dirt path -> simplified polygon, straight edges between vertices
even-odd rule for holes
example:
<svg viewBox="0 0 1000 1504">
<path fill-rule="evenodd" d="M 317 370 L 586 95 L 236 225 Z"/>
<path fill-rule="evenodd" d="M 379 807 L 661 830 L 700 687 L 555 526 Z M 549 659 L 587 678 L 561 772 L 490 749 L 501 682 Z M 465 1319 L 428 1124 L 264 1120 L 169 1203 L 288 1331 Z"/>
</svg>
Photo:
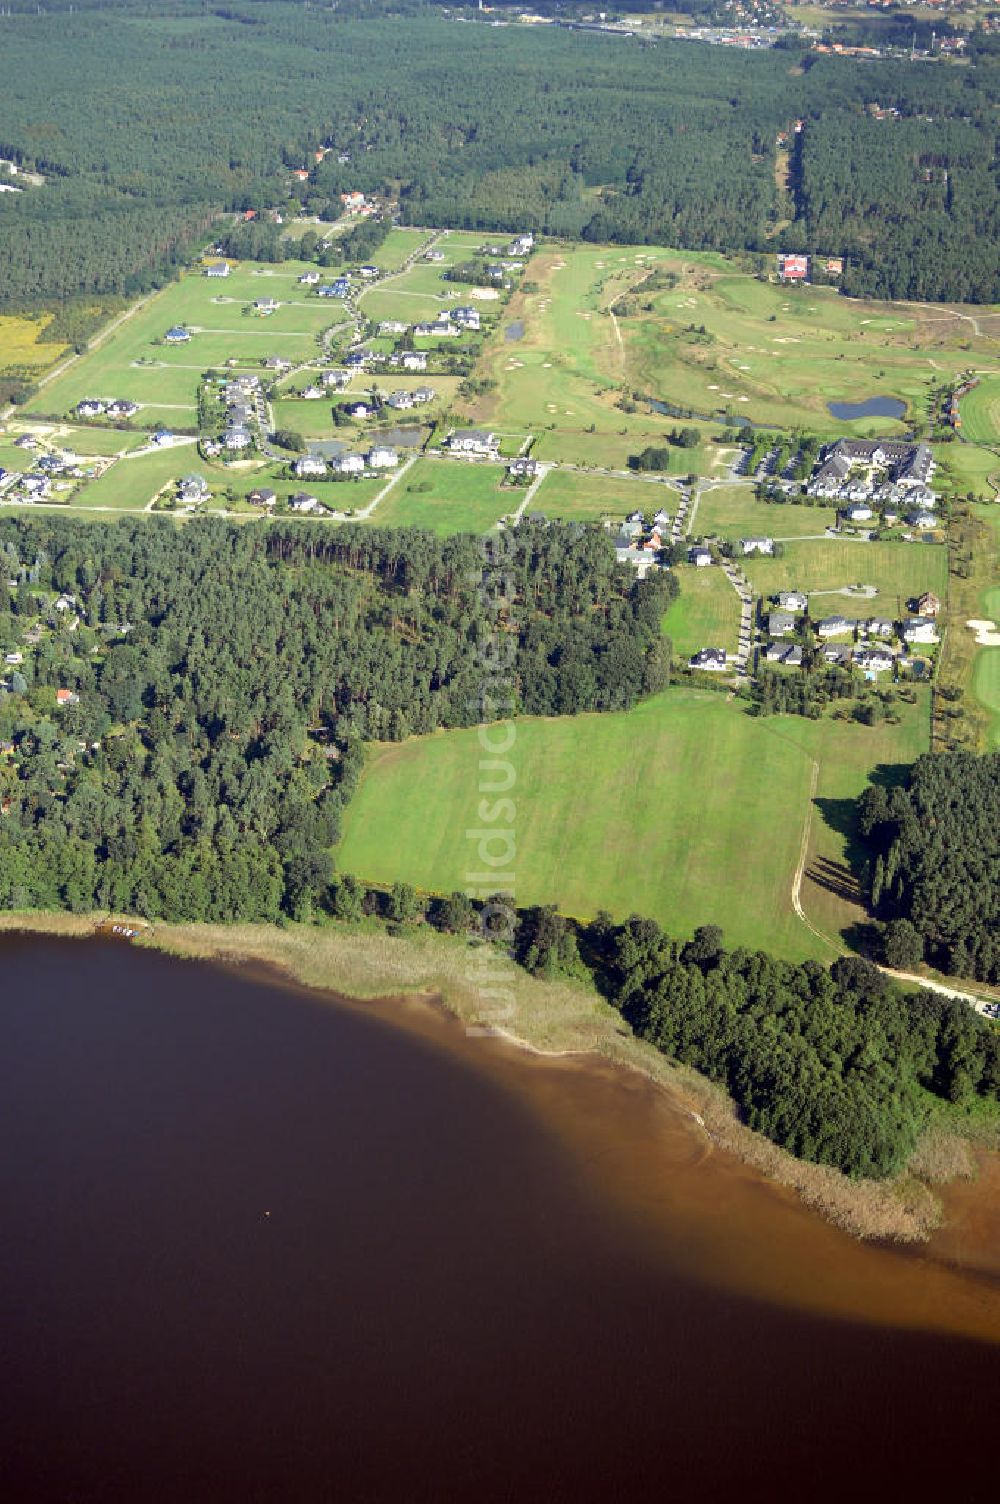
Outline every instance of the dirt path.
<svg viewBox="0 0 1000 1504">
<path fill-rule="evenodd" d="M 815 937 L 828 947 L 839 953 L 843 953 L 843 948 L 820 931 L 813 923 L 806 914 L 801 901 L 801 890 L 809 850 L 814 804 L 820 771 L 820 764 L 813 758 L 806 815 L 804 822 L 798 863 L 794 874 L 791 895 L 792 905 L 797 916 L 806 926 Z"/>
</svg>

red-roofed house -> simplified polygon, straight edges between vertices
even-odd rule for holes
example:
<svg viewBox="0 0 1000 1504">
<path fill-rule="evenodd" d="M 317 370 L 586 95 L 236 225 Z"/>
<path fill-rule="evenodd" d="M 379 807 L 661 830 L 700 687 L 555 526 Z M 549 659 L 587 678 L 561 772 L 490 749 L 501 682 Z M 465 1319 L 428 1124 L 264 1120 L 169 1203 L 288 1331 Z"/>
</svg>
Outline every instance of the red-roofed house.
<svg viewBox="0 0 1000 1504">
<path fill-rule="evenodd" d="M 809 257 L 803 254 L 783 253 L 778 255 L 777 260 L 778 274 L 782 281 L 802 281 L 807 278 L 809 269 Z"/>
</svg>

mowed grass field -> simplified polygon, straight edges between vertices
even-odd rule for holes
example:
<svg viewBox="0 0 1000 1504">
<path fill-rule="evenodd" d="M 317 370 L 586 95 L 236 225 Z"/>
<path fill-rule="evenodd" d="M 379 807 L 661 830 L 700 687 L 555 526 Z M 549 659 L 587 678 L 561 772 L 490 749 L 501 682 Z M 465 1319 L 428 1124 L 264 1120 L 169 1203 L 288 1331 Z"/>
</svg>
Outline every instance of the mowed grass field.
<svg viewBox="0 0 1000 1504">
<path fill-rule="evenodd" d="M 673 515 L 678 505 L 678 492 L 663 483 L 615 476 L 606 476 L 565 469 L 547 471 L 532 500 L 530 510 L 540 512 L 550 519 L 582 521 L 621 520 L 637 509 L 649 518 L 661 509 Z"/>
<path fill-rule="evenodd" d="M 426 528 L 442 536 L 463 531 L 481 533 L 493 528 L 500 517 L 516 509 L 523 493 L 513 488 L 499 489 L 506 470 L 501 465 L 465 464 L 453 461 L 421 458 L 375 509 L 370 520 L 376 526 L 412 526 Z"/>
<path fill-rule="evenodd" d="M 926 707 L 903 727 L 872 728 L 792 718 L 756 720 L 720 695 L 674 688 L 627 713 L 519 721 L 512 751 L 516 890 L 517 903 L 550 902 L 582 918 L 604 906 L 621 919 L 633 911 L 655 917 L 671 934 L 684 935 L 703 922 L 722 925 L 729 943 L 769 949 L 787 958 L 831 958 L 831 948 L 796 917 L 790 895 L 808 819 L 811 849 L 823 872 L 842 864 L 852 836 L 845 802 L 861 791 L 871 767 L 902 764 L 926 743 Z M 485 865 L 471 831 L 479 831 L 479 737 L 474 728 L 375 747 L 348 815 L 336 859 L 338 868 L 377 882 L 408 881 L 425 890 L 445 892 L 464 887 Z M 816 899 L 832 898 L 822 917 L 840 926 L 851 908 L 816 883 Z M 820 765 L 816 805 L 810 797 L 814 758 Z M 510 880 L 510 869 L 498 869 L 498 884 Z"/>
<path fill-rule="evenodd" d="M 756 501 L 750 485 L 717 486 L 701 493 L 691 533 L 717 536 L 726 539 L 763 535 L 780 539 L 819 535 L 836 522 L 836 508 L 821 506 L 808 506 L 791 503 L 771 504 Z"/>
<path fill-rule="evenodd" d="M 735 654 L 738 644 L 740 613 L 740 602 L 735 590 L 720 567 L 699 568 L 680 564 L 676 570 L 681 588 L 681 594 L 671 605 L 663 621 L 663 631 L 671 639 L 674 657 L 686 659 L 706 647 L 718 647 Z"/>
<path fill-rule="evenodd" d="M 855 618 L 875 615 L 896 617 L 906 612 L 906 600 L 932 590 L 945 600 L 947 589 L 947 551 L 943 545 L 916 543 L 857 543 L 844 538 L 787 542 L 782 557 L 773 559 L 755 555 L 740 561 L 755 592 L 768 597 L 782 590 L 799 589 L 817 598 L 810 600 L 810 613 Z M 875 587 L 877 594 L 874 600 L 831 593 L 859 584 Z"/>
<path fill-rule="evenodd" d="M 961 400 L 962 436 L 977 444 L 1000 444 L 1000 371 L 994 376 L 981 377 L 979 384 Z"/>
<path fill-rule="evenodd" d="M 198 455 L 194 443 L 127 457 L 116 461 L 102 476 L 84 485 L 74 499 L 74 505 L 126 511 L 141 510 L 169 482 L 189 473 L 205 473 L 205 468 Z"/>
</svg>

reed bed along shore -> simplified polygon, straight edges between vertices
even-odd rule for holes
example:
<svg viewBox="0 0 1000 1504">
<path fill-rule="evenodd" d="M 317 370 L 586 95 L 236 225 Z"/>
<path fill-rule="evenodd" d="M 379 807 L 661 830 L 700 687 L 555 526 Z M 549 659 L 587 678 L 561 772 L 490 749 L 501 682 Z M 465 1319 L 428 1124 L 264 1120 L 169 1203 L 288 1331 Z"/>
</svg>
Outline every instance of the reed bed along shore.
<svg viewBox="0 0 1000 1504">
<path fill-rule="evenodd" d="M 975 1159 L 967 1140 L 938 1128 L 930 1129 L 906 1173 L 884 1181 L 852 1180 L 836 1170 L 798 1160 L 742 1124 L 726 1092 L 687 1067 L 676 1065 L 632 1035 L 618 1013 L 592 989 L 578 983 L 540 981 L 512 966 L 509 981 L 512 1008 L 498 1033 L 529 1049 L 545 1054 L 599 1057 L 623 1069 L 639 1071 L 696 1120 L 718 1149 L 738 1157 L 770 1180 L 795 1191 L 803 1202 L 854 1237 L 910 1243 L 926 1240 L 942 1220 L 942 1207 L 931 1186 L 975 1172 Z M 78 939 L 109 931 L 114 923 L 138 927 L 134 943 L 190 960 L 270 967 L 306 987 L 331 991 L 357 1000 L 414 995 L 439 1004 L 470 1027 L 481 1027 L 484 1021 L 472 944 L 422 928 L 396 936 L 373 926 L 157 924 L 102 914 L 0 914 L 0 932 L 31 932 Z"/>
</svg>

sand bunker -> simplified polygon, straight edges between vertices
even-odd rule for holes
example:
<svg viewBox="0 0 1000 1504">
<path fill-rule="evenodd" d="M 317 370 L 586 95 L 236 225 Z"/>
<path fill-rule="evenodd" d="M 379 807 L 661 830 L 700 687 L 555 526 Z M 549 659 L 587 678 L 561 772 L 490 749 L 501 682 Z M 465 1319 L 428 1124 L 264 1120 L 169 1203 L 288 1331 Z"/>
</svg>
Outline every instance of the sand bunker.
<svg viewBox="0 0 1000 1504">
<path fill-rule="evenodd" d="M 977 644 L 981 646 L 1000 647 L 1000 633 L 994 620 L 969 620 L 966 624 L 975 633 Z"/>
<path fill-rule="evenodd" d="M 474 300 L 485 301 L 490 301 L 498 299 L 499 293 L 496 289 L 486 288 L 473 288 L 470 295 Z"/>
</svg>

